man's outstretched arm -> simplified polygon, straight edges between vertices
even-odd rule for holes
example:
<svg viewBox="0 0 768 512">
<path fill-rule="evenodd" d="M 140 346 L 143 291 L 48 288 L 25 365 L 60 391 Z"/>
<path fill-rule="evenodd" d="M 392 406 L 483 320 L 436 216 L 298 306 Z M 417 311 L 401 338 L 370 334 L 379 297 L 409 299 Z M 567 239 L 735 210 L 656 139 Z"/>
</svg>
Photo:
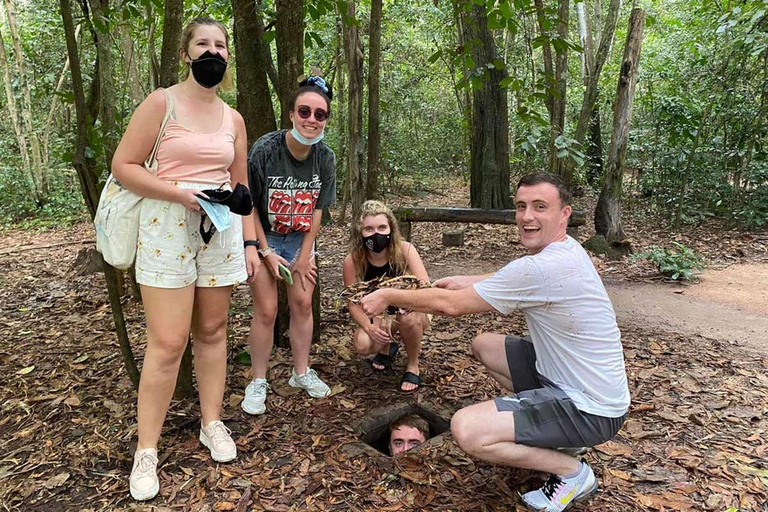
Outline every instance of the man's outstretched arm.
<svg viewBox="0 0 768 512">
<path fill-rule="evenodd" d="M 381 314 L 389 305 L 419 312 L 437 314 L 447 316 L 459 316 L 467 314 L 492 311 L 493 307 L 480 297 L 472 286 L 468 286 L 459 290 L 452 290 L 437 288 L 414 290 L 381 289 L 363 298 L 359 303 L 369 318 Z"/>
</svg>

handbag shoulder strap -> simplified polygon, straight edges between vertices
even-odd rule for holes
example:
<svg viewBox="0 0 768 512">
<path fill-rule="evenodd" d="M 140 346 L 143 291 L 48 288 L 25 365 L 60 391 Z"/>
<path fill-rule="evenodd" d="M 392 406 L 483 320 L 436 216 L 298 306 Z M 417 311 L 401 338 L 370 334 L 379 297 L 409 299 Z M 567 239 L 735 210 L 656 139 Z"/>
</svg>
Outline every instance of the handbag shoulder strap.
<svg viewBox="0 0 768 512">
<path fill-rule="evenodd" d="M 173 96 L 168 89 L 164 88 L 162 90 L 166 99 L 166 107 L 164 116 L 156 139 L 151 152 L 145 162 L 145 166 L 149 169 L 155 169 L 156 159 L 156 154 L 170 118 L 174 109 L 174 100 Z"/>
</svg>

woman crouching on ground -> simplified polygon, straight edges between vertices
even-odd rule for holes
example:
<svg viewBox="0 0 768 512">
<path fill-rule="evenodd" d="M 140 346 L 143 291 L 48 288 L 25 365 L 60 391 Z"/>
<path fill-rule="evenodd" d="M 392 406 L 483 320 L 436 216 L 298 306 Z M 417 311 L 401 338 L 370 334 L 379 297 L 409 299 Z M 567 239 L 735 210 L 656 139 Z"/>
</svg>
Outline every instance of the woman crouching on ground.
<svg viewBox="0 0 768 512">
<path fill-rule="evenodd" d="M 197 196 L 206 197 L 201 190 L 234 187 L 238 182 L 247 186 L 247 138 L 243 118 L 217 96 L 217 89 L 224 77 L 228 59 L 228 35 L 224 25 L 209 18 L 196 18 L 182 32 L 181 57 L 192 71 L 184 81 L 168 89 L 153 92 L 135 111 L 113 158 L 113 174 L 124 186 L 142 197 L 135 277 L 140 285 L 147 325 L 147 345 L 138 393 L 138 441 L 130 482 L 130 494 L 137 500 L 149 500 L 159 492 L 157 446 L 191 328 L 194 345 L 194 361 L 200 399 L 201 421 L 200 440 L 218 463 L 236 458 L 236 446 L 220 417 L 226 378 L 226 335 L 230 296 L 235 283 L 253 279 L 261 265 L 255 247 L 244 247 L 244 241 L 255 239 L 254 220 L 230 214 L 230 227 L 216 232 L 206 243 L 202 240 L 203 212 Z M 158 136 L 167 104 L 172 105 L 172 113 L 157 152 L 157 176 L 141 167 Z"/>
<path fill-rule="evenodd" d="M 343 278 L 345 287 L 360 281 L 368 281 L 382 276 L 395 277 L 410 273 L 427 284 L 431 280 L 417 251 L 411 243 L 402 240 L 398 225 L 393 213 L 384 203 L 374 200 L 363 203 L 359 219 L 352 226 L 349 253 L 343 264 Z M 394 309 L 385 318 L 377 317 L 370 319 L 358 305 L 349 301 L 349 311 L 358 326 L 354 336 L 355 349 L 362 356 L 376 354 L 371 363 L 375 370 L 382 371 L 392 367 L 399 346 L 393 337 L 398 333 L 404 345 L 407 356 L 406 370 L 399 385 L 402 392 L 417 391 L 421 384 L 419 365 L 420 346 L 423 334 L 430 323 L 426 314 Z"/>
</svg>

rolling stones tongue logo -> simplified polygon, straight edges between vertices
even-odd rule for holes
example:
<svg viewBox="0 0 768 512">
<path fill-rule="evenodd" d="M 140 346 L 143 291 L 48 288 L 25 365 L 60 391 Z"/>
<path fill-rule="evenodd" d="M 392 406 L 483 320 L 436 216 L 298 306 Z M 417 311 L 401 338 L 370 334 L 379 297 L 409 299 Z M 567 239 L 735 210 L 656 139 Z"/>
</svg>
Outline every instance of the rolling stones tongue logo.
<svg viewBox="0 0 768 512">
<path fill-rule="evenodd" d="M 311 228 L 312 215 L 295 215 L 293 222 L 292 230 L 298 232 L 309 232 Z"/>
<path fill-rule="evenodd" d="M 296 191 L 294 201 L 294 208 L 293 213 L 300 214 L 311 214 L 320 191 L 308 191 Z"/>
<path fill-rule="evenodd" d="M 290 213 L 291 205 L 291 197 L 288 193 L 278 190 L 276 190 L 271 193 L 269 204 L 269 212 L 272 213 L 281 214 Z"/>
<path fill-rule="evenodd" d="M 294 190 L 292 195 L 290 191 L 277 189 L 270 190 L 268 209 L 274 231 L 281 234 L 286 234 L 292 232 L 308 232 L 311 228 L 313 212 L 319 196 L 319 190 Z"/>
<path fill-rule="evenodd" d="M 274 231 L 280 234 L 287 234 L 292 231 L 291 226 L 291 215 L 276 215 L 274 218 Z"/>
</svg>

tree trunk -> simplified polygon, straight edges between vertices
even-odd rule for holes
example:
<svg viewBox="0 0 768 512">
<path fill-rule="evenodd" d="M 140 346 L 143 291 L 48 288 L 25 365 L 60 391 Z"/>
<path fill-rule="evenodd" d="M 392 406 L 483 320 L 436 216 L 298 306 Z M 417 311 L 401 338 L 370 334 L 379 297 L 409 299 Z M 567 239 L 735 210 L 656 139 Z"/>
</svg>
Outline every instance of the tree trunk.
<svg viewBox="0 0 768 512">
<path fill-rule="evenodd" d="M 539 35 L 543 38 L 542 45 L 542 49 L 546 88 L 548 90 L 554 90 L 555 84 L 555 76 L 549 32 L 547 25 L 546 15 L 543 4 L 543 0 L 534 0 L 534 3 L 539 31 Z M 547 95 L 545 103 L 551 120 L 553 109 L 553 103 L 554 97 L 551 93 Z"/>
<path fill-rule="evenodd" d="M 604 175 L 603 170 L 602 147 L 603 149 L 601 126 L 601 119 L 599 105 L 596 104 L 593 110 L 589 134 L 590 137 L 586 155 L 587 159 L 587 178 L 590 185 L 596 186 L 600 177 Z"/>
<path fill-rule="evenodd" d="M 622 184 L 627 146 L 632 114 L 645 21 L 645 10 L 636 7 L 631 13 L 614 106 L 614 117 L 612 135 L 608 156 L 605 179 L 595 212 L 595 226 L 597 234 L 605 236 L 608 242 L 614 244 L 625 239 L 621 218 L 621 206 Z"/>
<path fill-rule="evenodd" d="M 381 157 L 380 124 L 380 116 L 379 112 L 380 102 L 380 67 L 381 45 L 382 0 L 372 0 L 371 6 L 369 44 L 368 106 L 368 146 L 366 198 L 373 198 L 378 197 L 378 186 L 379 166 Z"/>
<path fill-rule="evenodd" d="M 98 21 L 98 25 L 106 28 L 97 34 L 97 50 L 99 62 L 98 72 L 99 76 L 99 112 L 101 141 L 104 157 L 104 169 L 111 170 L 112 158 L 118 143 L 118 137 L 116 120 L 117 118 L 115 78 L 115 69 L 112 48 L 114 44 L 112 33 L 114 28 L 106 13 L 110 12 L 109 0 L 90 0 L 93 21 Z"/>
<path fill-rule="evenodd" d="M 492 34 L 487 25 L 487 18 L 484 7 L 474 6 L 471 14 L 467 14 L 463 21 L 466 33 L 465 40 L 478 40 L 479 44 L 473 45 L 472 54 L 476 67 L 487 70 L 485 78 L 481 84 L 473 88 L 472 138 L 470 148 L 470 201 L 473 208 L 502 209 L 511 207 L 510 187 L 507 89 L 501 87 L 500 82 L 507 76 L 504 68 L 499 69 L 491 63 L 497 60 L 496 49 Z"/>
<path fill-rule="evenodd" d="M 266 29 L 263 16 L 260 11 L 262 2 L 261 0 L 256 0 L 257 5 L 255 23 L 256 30 L 261 41 L 262 60 L 265 64 L 265 70 L 274 91 L 279 91 L 277 72 L 274 62 L 271 49 L 271 44 L 266 42 L 265 38 Z"/>
<path fill-rule="evenodd" d="M 21 116 L 31 156 L 31 174 L 35 187 L 35 198 L 38 205 L 42 206 L 49 201 L 49 188 L 47 175 L 43 170 L 39 139 L 35 130 L 32 116 L 33 110 L 30 93 L 31 85 L 25 57 L 22 49 L 20 35 L 16 18 L 15 7 L 13 0 L 4 0 L 9 28 L 10 30 L 19 73 L 19 87 L 22 91 Z"/>
<path fill-rule="evenodd" d="M 163 34 L 161 53 L 159 79 L 159 87 L 167 88 L 178 83 L 179 65 L 179 48 L 182 30 L 183 8 L 183 0 L 165 0 Z"/>
<path fill-rule="evenodd" d="M 550 122 L 549 161 L 549 172 L 562 176 L 567 185 L 572 185 L 572 177 L 566 165 L 567 158 L 560 155 L 556 143 L 557 139 L 564 135 L 566 102 L 567 83 L 566 79 L 567 71 L 567 47 L 563 46 L 559 48 L 555 45 L 555 95 L 552 101 L 552 109 Z M 557 25 L 557 33 L 560 41 L 565 41 L 568 36 L 569 10 L 569 0 L 559 0 L 559 7 Z"/>
<path fill-rule="evenodd" d="M 89 114 L 82 77 L 74 25 L 72 19 L 70 0 L 59 0 L 71 70 L 72 88 L 74 94 L 77 123 L 76 147 L 73 161 L 79 180 L 83 196 L 91 217 L 94 217 L 100 191 L 98 184 L 98 167 L 95 161 L 86 155 L 89 126 L 92 129 L 95 118 Z M 120 295 L 120 273 L 115 269 L 105 264 L 104 269 L 108 293 L 119 344 L 126 370 L 134 388 L 138 389 L 139 373 L 127 333 Z"/>
<path fill-rule="evenodd" d="M 280 124 L 282 129 L 290 129 L 292 126 L 290 121 L 288 103 L 298 84 L 298 79 L 304 72 L 304 29 L 303 6 L 304 0 L 275 0 L 276 16 L 276 41 L 278 68 L 278 88 L 277 93 L 281 106 Z"/>
<path fill-rule="evenodd" d="M 595 29 L 589 18 L 588 11 L 582 2 L 578 4 L 582 6 L 578 11 L 586 27 L 586 40 L 582 40 L 582 44 L 585 48 L 584 85 L 584 91 L 581 108 L 574 137 L 580 147 L 584 147 L 586 135 L 591 125 L 594 121 L 595 109 L 599 93 L 598 85 L 602 69 L 607 59 L 616 28 L 620 8 L 621 0 L 611 0 L 603 29 L 599 39 L 599 45 L 596 53 L 592 54 L 593 50 L 593 42 Z M 572 177 L 575 163 L 569 160 L 567 176 Z"/>
<path fill-rule="evenodd" d="M 358 30 L 356 24 L 345 22 L 343 32 L 348 74 L 348 119 L 347 126 L 348 140 L 347 177 L 351 202 L 353 223 L 359 214 L 365 195 L 365 183 L 363 172 L 362 128 L 363 124 L 363 99 L 362 95 L 363 75 L 362 50 L 361 52 Z M 348 4 L 347 20 L 355 18 L 355 2 L 351 0 Z"/>
<path fill-rule="evenodd" d="M 468 155 L 470 155 L 471 140 L 472 136 L 471 130 L 472 124 L 472 110 L 471 93 L 469 87 L 463 87 L 460 93 L 454 81 L 454 89 L 456 90 L 457 102 L 461 115 L 466 122 L 462 130 L 462 151 L 461 160 L 464 171 L 462 174 L 466 184 L 466 163 Z M 466 43 L 463 18 L 460 13 L 460 6 L 458 0 L 453 0 L 453 14 L 457 29 L 457 47 L 464 48 Z M 466 81 L 469 73 L 465 59 L 461 59 L 462 75 Z"/>
<path fill-rule="evenodd" d="M 31 184 L 30 188 L 39 204 L 37 197 L 37 188 L 33 180 L 25 130 L 21 123 L 18 112 L 12 86 L 12 81 L 10 69 L 6 54 L 4 40 L 0 30 L 0 64 L 3 70 L 7 107 L 17 139 L 20 154 L 21 154 L 24 176 L 30 180 Z"/>
<path fill-rule="evenodd" d="M 126 24 L 120 24 L 117 29 L 123 65 L 131 102 L 130 108 L 133 109 L 141 103 L 146 95 L 142 87 L 141 77 L 137 63 L 137 58 L 130 32 L 130 25 Z"/>
<path fill-rule="evenodd" d="M 232 5 L 234 21 L 234 39 L 237 58 L 237 104 L 238 110 L 243 117 L 248 131 L 248 147 L 263 134 L 271 132 L 277 129 L 270 91 L 265 70 L 267 66 L 263 59 L 264 53 L 262 47 L 265 43 L 258 31 L 256 21 L 258 15 L 255 2 L 251 0 L 232 0 Z"/>
<path fill-rule="evenodd" d="M 335 92 L 337 108 L 337 121 L 339 145 L 339 153 L 337 156 L 337 175 L 343 176 L 342 187 L 341 185 L 342 197 L 337 222 L 343 224 L 345 219 L 350 197 L 349 190 L 349 175 L 346 164 L 347 147 L 346 126 L 347 121 L 346 114 L 346 105 L 345 96 L 346 92 L 345 81 L 346 72 L 344 69 L 344 65 L 346 58 L 344 53 L 345 47 L 343 43 L 343 33 L 341 17 L 337 19 L 337 48 L 336 65 L 338 72 L 338 80 Z"/>
<path fill-rule="evenodd" d="M 157 59 L 156 49 L 154 43 L 156 27 L 157 26 L 156 19 L 152 10 L 152 3 L 148 2 L 146 7 L 145 22 L 148 27 L 147 34 L 148 68 L 148 75 L 149 79 L 148 84 L 150 92 L 158 88 L 160 71 L 160 66 Z"/>
<path fill-rule="evenodd" d="M 69 58 L 67 57 L 52 97 L 42 135 L 41 143 L 42 145 L 42 158 L 44 167 L 48 169 L 49 163 L 49 146 L 50 136 L 52 129 L 53 119 L 59 104 L 59 94 L 62 88 L 69 70 L 70 64 Z M 82 26 L 78 25 L 75 32 L 75 40 L 77 41 Z"/>
</svg>

